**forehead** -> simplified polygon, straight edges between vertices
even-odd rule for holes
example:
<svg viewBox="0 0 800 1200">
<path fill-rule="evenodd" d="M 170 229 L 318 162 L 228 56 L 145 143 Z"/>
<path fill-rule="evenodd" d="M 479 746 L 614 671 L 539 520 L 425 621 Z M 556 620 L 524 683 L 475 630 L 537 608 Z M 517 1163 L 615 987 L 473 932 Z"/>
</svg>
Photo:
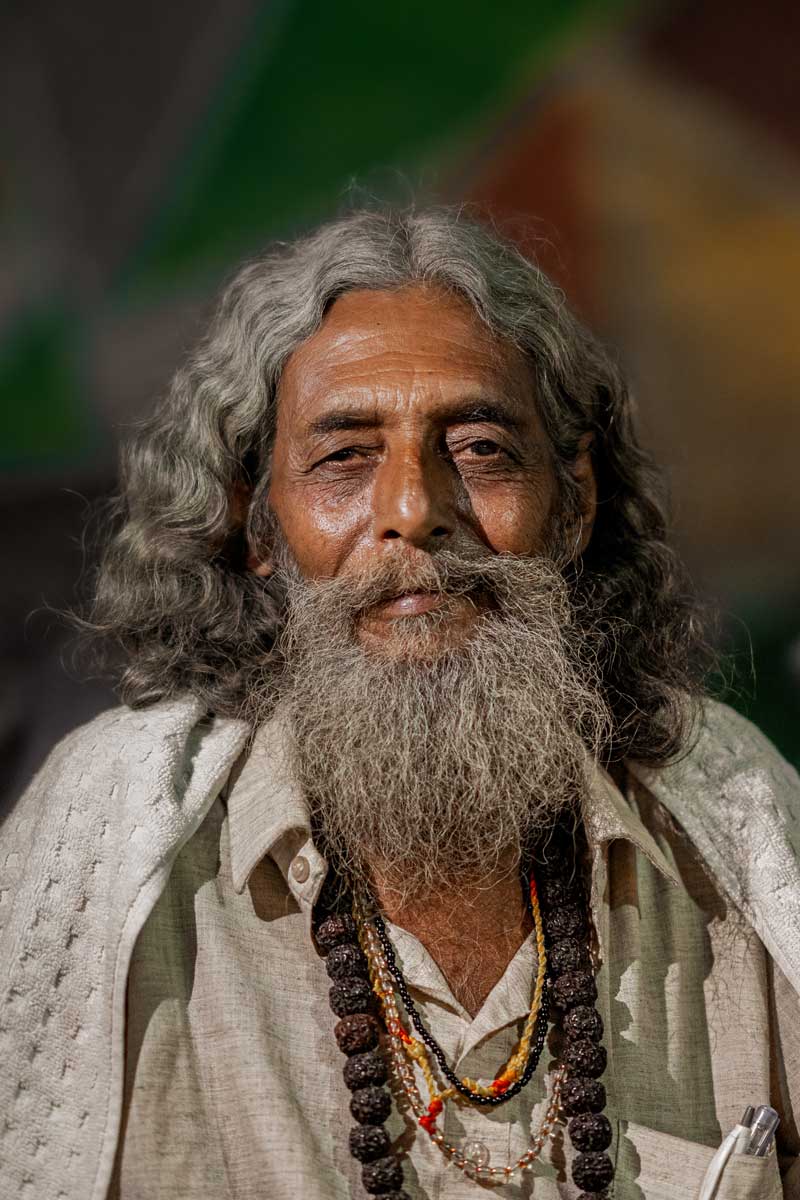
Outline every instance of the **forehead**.
<svg viewBox="0 0 800 1200">
<path fill-rule="evenodd" d="M 422 404 L 440 398 L 454 398 L 468 392 L 503 398 L 531 408 L 533 376 L 529 362 L 515 346 L 491 332 L 465 299 L 424 284 L 391 291 L 356 290 L 342 295 L 331 307 L 318 330 L 290 356 L 283 373 L 278 398 L 282 417 L 316 417 L 319 408 L 336 396 L 371 399 L 382 392 L 402 391 Z"/>
</svg>

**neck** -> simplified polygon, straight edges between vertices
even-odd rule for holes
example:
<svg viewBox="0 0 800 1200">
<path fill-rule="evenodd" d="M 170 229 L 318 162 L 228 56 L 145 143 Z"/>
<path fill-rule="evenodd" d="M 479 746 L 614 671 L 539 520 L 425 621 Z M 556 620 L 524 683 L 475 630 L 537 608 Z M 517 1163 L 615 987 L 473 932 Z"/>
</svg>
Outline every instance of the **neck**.
<svg viewBox="0 0 800 1200">
<path fill-rule="evenodd" d="M 474 1016 L 531 930 L 532 924 L 519 879 L 516 854 L 509 853 L 503 865 L 476 883 L 471 881 L 425 896 L 406 896 L 377 870 L 372 871 L 374 893 L 380 907 L 388 919 L 415 935 L 438 964 L 456 998 L 469 1013 Z"/>
</svg>

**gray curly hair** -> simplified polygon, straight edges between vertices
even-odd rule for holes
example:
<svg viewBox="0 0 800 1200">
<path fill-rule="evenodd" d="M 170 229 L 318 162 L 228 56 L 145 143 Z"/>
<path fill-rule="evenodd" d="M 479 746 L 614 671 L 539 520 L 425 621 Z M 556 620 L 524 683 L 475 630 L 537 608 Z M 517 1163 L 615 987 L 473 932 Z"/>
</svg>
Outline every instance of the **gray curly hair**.
<svg viewBox="0 0 800 1200">
<path fill-rule="evenodd" d="M 248 696 L 265 677 L 283 621 L 283 602 L 272 582 L 257 577 L 246 567 L 247 551 L 263 549 L 271 537 L 267 504 L 278 385 L 286 359 L 315 332 L 335 298 L 352 289 L 393 289 L 416 283 L 432 284 L 463 297 L 494 332 L 516 345 L 533 363 L 539 412 L 551 442 L 564 511 L 575 511 L 575 482 L 571 471 L 582 437 L 591 432 L 599 500 L 593 538 L 578 568 L 565 568 L 576 612 L 591 612 L 591 634 L 614 727 L 605 750 L 609 761 L 630 757 L 658 763 L 682 751 L 707 662 L 702 628 L 679 561 L 666 542 L 665 510 L 658 472 L 635 436 L 631 398 L 619 372 L 595 337 L 571 314 L 558 288 L 511 244 L 458 210 L 439 208 L 413 211 L 358 211 L 324 225 L 300 240 L 278 244 L 239 271 L 223 293 L 209 331 L 178 373 L 163 404 L 123 451 L 121 492 L 112 505 L 86 630 L 110 652 L 122 701 L 138 707 L 190 690 L 218 715 L 244 715 Z"/>
</svg>

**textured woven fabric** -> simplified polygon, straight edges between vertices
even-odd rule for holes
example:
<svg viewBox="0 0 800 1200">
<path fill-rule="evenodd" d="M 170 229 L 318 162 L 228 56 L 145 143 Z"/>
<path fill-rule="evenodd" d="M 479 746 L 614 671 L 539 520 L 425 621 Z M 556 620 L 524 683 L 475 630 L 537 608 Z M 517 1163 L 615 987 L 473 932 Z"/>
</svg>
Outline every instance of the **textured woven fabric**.
<svg viewBox="0 0 800 1200">
<path fill-rule="evenodd" d="M 181 700 L 139 713 L 117 708 L 62 741 L 2 826 L 0 846 L 0 962 L 4 977 L 0 1013 L 0 1195 L 5 1200 L 87 1200 L 106 1196 L 116 1147 L 122 1098 L 125 985 L 129 960 L 136 937 L 166 883 L 175 854 L 199 826 L 240 752 L 247 731 L 238 722 L 208 722 L 195 700 Z"/>
<path fill-rule="evenodd" d="M 187 698 L 135 713 L 121 708 L 102 716 L 58 746 L 0 832 L 0 960 L 4 977 L 0 1009 L 0 1196 L 45 1200 L 99 1200 L 107 1194 L 119 1136 L 123 1091 L 125 993 L 129 963 L 138 935 L 165 890 L 177 855 L 206 819 L 244 745 L 246 731 L 239 722 L 207 719 L 196 702 Z M 656 772 L 637 771 L 650 793 L 678 817 L 709 866 L 724 897 L 742 908 L 795 992 L 800 988 L 800 784 L 768 742 L 743 720 L 720 706 L 710 705 L 696 747 L 681 764 Z"/>
</svg>

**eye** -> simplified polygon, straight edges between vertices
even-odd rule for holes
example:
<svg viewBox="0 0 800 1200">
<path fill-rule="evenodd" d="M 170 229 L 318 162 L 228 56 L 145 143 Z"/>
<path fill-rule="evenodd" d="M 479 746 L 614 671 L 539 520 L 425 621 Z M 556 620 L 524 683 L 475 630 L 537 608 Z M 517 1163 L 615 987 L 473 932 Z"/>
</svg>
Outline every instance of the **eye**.
<svg viewBox="0 0 800 1200">
<path fill-rule="evenodd" d="M 330 453 L 315 463 L 313 469 L 322 468 L 330 465 L 347 464 L 363 457 L 367 452 L 366 448 L 358 446 L 345 446 Z"/>
<path fill-rule="evenodd" d="M 507 452 L 497 443 L 489 439 L 481 439 L 467 444 L 464 449 L 479 457 L 490 457 L 499 454 L 503 454 Z"/>
</svg>

